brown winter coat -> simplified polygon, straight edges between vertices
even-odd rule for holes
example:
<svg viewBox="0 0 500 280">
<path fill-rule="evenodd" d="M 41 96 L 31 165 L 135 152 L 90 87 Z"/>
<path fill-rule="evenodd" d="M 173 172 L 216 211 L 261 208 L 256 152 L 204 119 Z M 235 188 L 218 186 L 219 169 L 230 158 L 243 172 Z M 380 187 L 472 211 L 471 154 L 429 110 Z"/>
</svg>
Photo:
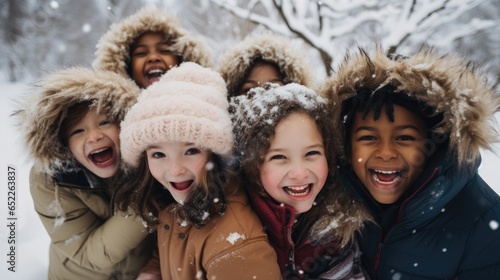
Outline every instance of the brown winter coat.
<svg viewBox="0 0 500 280">
<path fill-rule="evenodd" d="M 127 71 L 127 66 L 130 60 L 130 47 L 139 36 L 147 32 L 159 32 L 165 34 L 168 41 L 173 43 L 171 46 L 172 51 L 182 57 L 182 61 L 189 61 L 194 62 L 206 67 L 212 66 L 213 60 L 213 55 L 212 51 L 204 39 L 191 34 L 180 25 L 180 21 L 172 14 L 153 8 L 143 8 L 136 13 L 110 26 L 109 30 L 99 40 L 93 63 L 93 68 L 105 70 L 117 73 L 125 77 L 130 77 Z"/>
<path fill-rule="evenodd" d="M 142 219 L 135 215 L 126 215 L 122 213 L 114 213 L 111 208 L 109 195 L 104 189 L 92 190 L 58 186 L 46 173 L 40 173 L 32 170 L 30 174 L 30 189 L 33 199 L 34 207 L 50 237 L 49 268 L 48 279 L 90 279 L 94 280 L 103 279 L 135 279 L 139 270 L 145 265 L 152 253 L 154 242 L 153 238 L 147 238 L 148 232 L 142 224 Z M 59 202 L 65 214 L 65 218 L 57 217 L 54 212 Z"/>
<path fill-rule="evenodd" d="M 157 230 L 159 253 L 159 264 L 157 259 L 153 259 L 144 271 L 148 272 L 157 273 L 160 265 L 162 279 L 215 279 L 219 280 L 230 279 L 280 279 L 280 273 L 275 252 L 269 243 L 260 221 L 250 206 L 245 195 L 241 194 L 235 194 L 228 199 L 228 204 L 224 215 L 220 217 L 215 217 L 205 226 L 197 228 L 191 224 L 185 225 L 179 224 L 177 216 L 172 213 L 171 208 L 164 209 L 159 215 L 160 223 Z"/>
</svg>

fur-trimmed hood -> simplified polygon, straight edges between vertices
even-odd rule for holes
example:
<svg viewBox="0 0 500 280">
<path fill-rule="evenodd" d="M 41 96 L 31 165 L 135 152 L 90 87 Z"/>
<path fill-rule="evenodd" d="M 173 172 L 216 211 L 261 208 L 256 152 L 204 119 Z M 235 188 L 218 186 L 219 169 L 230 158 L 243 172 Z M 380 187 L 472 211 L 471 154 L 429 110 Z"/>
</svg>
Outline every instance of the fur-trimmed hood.
<svg viewBox="0 0 500 280">
<path fill-rule="evenodd" d="M 404 92 L 434 109 L 436 113 L 443 114 L 443 120 L 434 132 L 449 138 L 449 154 L 455 156 L 459 164 L 470 166 L 480 157 L 480 148 L 491 149 L 491 144 L 498 140 L 498 135 L 491 123 L 495 112 L 500 110 L 500 96 L 496 95 L 493 89 L 488 86 L 484 77 L 458 56 L 449 55 L 440 55 L 434 50 L 430 48 L 422 48 L 412 56 L 407 58 L 398 56 L 394 58 L 389 58 L 380 47 L 371 55 L 362 49 L 346 56 L 339 68 L 322 84 L 319 94 L 332 100 L 331 112 L 335 122 L 335 134 L 339 138 L 344 138 L 343 123 L 340 108 L 344 101 L 356 95 L 358 90 L 362 87 L 370 89 L 374 91 L 388 84 L 397 87 L 397 92 Z M 341 158 L 345 159 L 344 143 L 340 140 L 337 144 Z"/>
<path fill-rule="evenodd" d="M 61 123 L 66 117 L 68 108 L 75 104 L 88 100 L 94 100 L 97 111 L 107 113 L 111 121 L 121 121 L 130 107 L 135 103 L 140 90 L 136 84 L 130 79 L 126 79 L 115 73 L 75 67 L 49 74 L 38 81 L 35 86 L 33 95 L 28 97 L 14 116 L 18 118 L 18 124 L 21 130 L 23 139 L 30 155 L 35 161 L 35 169 L 52 175 L 58 172 L 66 172 L 73 171 L 77 164 L 69 149 L 62 142 L 59 137 L 59 131 Z"/>
<path fill-rule="evenodd" d="M 143 8 L 134 14 L 110 26 L 108 32 L 103 35 L 98 42 L 93 63 L 94 68 L 115 72 L 120 74 L 125 77 L 129 77 L 127 70 L 127 65 L 130 60 L 130 47 L 139 36 L 146 32 L 160 32 L 166 35 L 167 40 L 174 42 L 171 46 L 172 51 L 181 56 L 183 61 L 189 61 L 194 62 L 206 67 L 211 67 L 213 62 L 213 55 L 212 51 L 208 45 L 202 38 L 194 36 L 181 26 L 178 18 L 173 15 L 155 8 Z"/>
<path fill-rule="evenodd" d="M 307 58 L 308 54 L 307 50 L 292 42 L 289 38 L 267 31 L 261 34 L 252 34 L 236 45 L 229 49 L 225 55 L 219 60 L 219 71 L 227 85 L 229 96 L 234 96 L 238 86 L 242 83 L 244 78 L 249 73 L 249 68 L 254 62 L 258 58 L 271 62 L 276 63 L 285 76 L 284 84 L 295 83 L 311 88 L 314 86 L 313 81 L 313 71 L 310 62 Z"/>
</svg>

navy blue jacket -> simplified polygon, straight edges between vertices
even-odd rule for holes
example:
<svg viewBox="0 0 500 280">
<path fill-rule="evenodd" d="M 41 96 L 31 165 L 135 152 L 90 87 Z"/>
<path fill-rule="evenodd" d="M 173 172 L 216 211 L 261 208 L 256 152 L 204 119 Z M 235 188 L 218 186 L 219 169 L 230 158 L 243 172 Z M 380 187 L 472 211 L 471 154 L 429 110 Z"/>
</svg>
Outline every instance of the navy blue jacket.
<svg viewBox="0 0 500 280">
<path fill-rule="evenodd" d="M 393 209 L 382 209 L 359 182 L 351 170 L 344 170 L 340 172 L 344 184 L 366 202 L 379 225 L 368 224 L 359 241 L 363 253 L 362 260 L 365 268 L 374 279 L 500 279 L 500 196 L 485 183 L 477 173 L 477 168 L 459 170 L 454 162 L 449 162 L 439 156 L 438 162 L 430 165 L 417 181 L 410 195 L 405 196 Z"/>
</svg>

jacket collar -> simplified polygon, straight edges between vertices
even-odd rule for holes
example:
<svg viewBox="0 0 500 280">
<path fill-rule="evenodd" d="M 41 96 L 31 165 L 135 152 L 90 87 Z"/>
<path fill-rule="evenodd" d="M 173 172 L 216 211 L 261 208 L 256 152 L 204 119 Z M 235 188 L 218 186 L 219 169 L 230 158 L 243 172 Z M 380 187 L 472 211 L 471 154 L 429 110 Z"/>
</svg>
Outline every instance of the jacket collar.
<svg viewBox="0 0 500 280">
<path fill-rule="evenodd" d="M 59 186 L 64 187 L 82 189 L 102 190 L 106 188 L 105 182 L 100 178 L 96 176 L 89 171 L 83 168 L 78 169 L 73 171 L 67 172 L 60 172 L 53 175 L 53 179 Z"/>
</svg>

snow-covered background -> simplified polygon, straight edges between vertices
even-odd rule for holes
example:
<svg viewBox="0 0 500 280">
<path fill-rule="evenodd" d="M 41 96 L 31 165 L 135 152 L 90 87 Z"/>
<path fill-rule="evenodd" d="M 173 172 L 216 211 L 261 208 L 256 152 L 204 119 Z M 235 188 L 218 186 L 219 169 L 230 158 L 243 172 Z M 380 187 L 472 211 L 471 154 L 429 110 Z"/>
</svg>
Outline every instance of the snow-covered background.
<svg viewBox="0 0 500 280">
<path fill-rule="evenodd" d="M 178 15 L 184 27 L 194 34 L 204 35 L 214 50 L 217 59 L 226 49 L 249 33 L 267 29 L 292 37 L 310 50 L 308 54 L 317 69 L 317 76 L 322 77 L 341 60 L 347 50 L 358 45 L 372 45 L 377 42 L 386 50 L 408 55 L 424 42 L 445 51 L 453 50 L 467 56 L 474 62 L 483 64 L 495 82 L 500 76 L 500 7 L 497 0 L 334 0 L 303 1 L 299 0 L 131 0 L 127 1 L 105 0 L 1 0 L 0 5 L 0 89 L 0 130 L 2 134 L 0 161 L 0 181 L 4 186 L 0 194 L 0 217 L 3 221 L 0 230 L 0 279 L 14 279 L 33 280 L 46 279 L 48 260 L 49 238 L 33 209 L 28 183 L 28 175 L 31 164 L 20 144 L 19 134 L 10 115 L 17 106 L 15 102 L 29 95 L 31 82 L 48 71 L 74 65 L 90 66 L 97 41 L 110 25 L 131 14 L 142 6 L 153 5 Z M 8 272 L 9 248 L 8 239 L 10 235 L 7 202 L 7 166 L 15 166 L 17 173 L 15 220 L 16 262 L 16 273 Z M 500 157 L 489 151 L 482 151 L 483 161 L 479 171 L 481 176 L 500 194 Z M 497 113 L 495 126 L 499 129 L 500 113 Z M 495 151 L 500 156 L 500 144 L 495 144 Z"/>
</svg>

